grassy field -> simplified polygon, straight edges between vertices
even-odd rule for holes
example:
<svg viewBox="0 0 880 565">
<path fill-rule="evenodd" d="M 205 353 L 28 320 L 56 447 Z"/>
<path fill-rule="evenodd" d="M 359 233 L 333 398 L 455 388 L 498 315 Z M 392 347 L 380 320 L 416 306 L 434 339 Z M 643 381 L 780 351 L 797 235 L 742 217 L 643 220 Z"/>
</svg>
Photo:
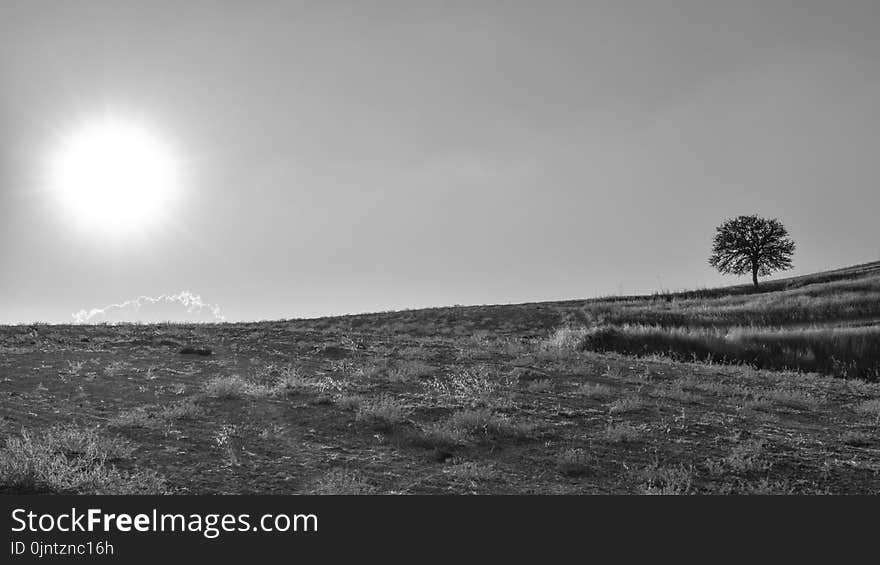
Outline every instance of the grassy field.
<svg viewBox="0 0 880 565">
<path fill-rule="evenodd" d="M 701 494 L 880 493 L 880 386 L 877 382 L 880 341 L 880 263 L 768 283 L 756 292 L 748 287 L 549 303 L 443 308 L 318 319 L 224 325 L 0 326 L 0 492 L 148 493 L 553 493 Z"/>
<path fill-rule="evenodd" d="M 769 284 L 757 292 L 734 287 L 726 293 L 713 291 L 658 295 L 620 300 L 593 301 L 584 306 L 575 319 L 582 327 L 582 348 L 640 355 L 657 353 L 684 360 L 705 360 L 726 363 L 744 363 L 759 368 L 812 371 L 832 376 L 880 381 L 880 262 L 818 275 L 788 279 Z"/>
</svg>

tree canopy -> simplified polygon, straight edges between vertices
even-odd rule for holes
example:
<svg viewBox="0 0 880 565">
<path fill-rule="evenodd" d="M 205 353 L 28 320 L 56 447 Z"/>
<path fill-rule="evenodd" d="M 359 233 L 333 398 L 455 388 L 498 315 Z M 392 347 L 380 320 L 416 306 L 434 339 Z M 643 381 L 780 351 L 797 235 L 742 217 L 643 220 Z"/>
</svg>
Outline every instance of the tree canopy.
<svg viewBox="0 0 880 565">
<path fill-rule="evenodd" d="M 756 215 L 743 215 L 727 220 L 716 229 L 709 263 L 723 274 L 752 274 L 753 284 L 758 287 L 758 276 L 766 276 L 775 271 L 792 269 L 792 256 L 796 245 L 789 237 L 786 229 L 778 219 L 761 218 Z"/>
</svg>

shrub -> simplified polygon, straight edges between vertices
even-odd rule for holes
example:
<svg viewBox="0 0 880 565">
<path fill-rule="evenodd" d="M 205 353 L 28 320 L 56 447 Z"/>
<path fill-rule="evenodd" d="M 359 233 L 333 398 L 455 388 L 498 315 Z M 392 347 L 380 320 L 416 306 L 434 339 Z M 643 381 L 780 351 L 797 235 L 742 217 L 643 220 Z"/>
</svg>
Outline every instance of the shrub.
<svg viewBox="0 0 880 565">
<path fill-rule="evenodd" d="M 57 426 L 36 435 L 23 430 L 20 436 L 7 439 L 6 446 L 0 453 L 0 490 L 12 493 L 105 494 L 161 494 L 166 492 L 165 481 L 151 471 L 123 473 L 107 462 L 129 457 L 133 450 L 124 440 L 100 436 L 96 430 Z"/>
<path fill-rule="evenodd" d="M 765 445 L 763 441 L 757 440 L 737 444 L 733 446 L 729 455 L 723 459 L 723 463 L 729 468 L 734 471 L 741 472 L 761 471 L 769 468 L 770 464 L 765 458 Z"/>
<path fill-rule="evenodd" d="M 292 395 L 314 388 L 313 383 L 304 377 L 296 368 L 290 367 L 286 367 L 280 374 L 271 386 L 270 393 L 276 395 Z"/>
<path fill-rule="evenodd" d="M 543 343 L 544 349 L 564 351 L 575 351 L 581 349 L 584 337 L 589 334 L 589 329 L 581 327 L 562 327 L 555 330 Z"/>
<path fill-rule="evenodd" d="M 483 365 L 473 368 L 463 369 L 444 379 L 434 379 L 425 383 L 429 390 L 435 396 L 435 400 L 440 404 L 451 406 L 484 407 L 497 406 L 503 402 L 503 396 L 505 386 L 509 386 L 511 382 L 502 382 L 497 379 L 493 379 L 489 368 Z"/>
<path fill-rule="evenodd" d="M 660 466 L 656 461 L 641 472 L 644 483 L 642 487 L 642 493 L 649 495 L 680 495 L 687 494 L 691 491 L 693 478 L 693 469 L 681 465 L 669 467 Z"/>
</svg>

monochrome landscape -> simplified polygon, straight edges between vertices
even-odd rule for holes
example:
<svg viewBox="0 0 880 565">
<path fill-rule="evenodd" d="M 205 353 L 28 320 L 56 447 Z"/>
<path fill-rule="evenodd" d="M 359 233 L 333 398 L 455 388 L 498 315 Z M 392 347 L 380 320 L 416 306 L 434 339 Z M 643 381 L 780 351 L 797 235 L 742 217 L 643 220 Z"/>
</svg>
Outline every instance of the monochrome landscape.
<svg viewBox="0 0 880 565">
<path fill-rule="evenodd" d="M 746 0 L 202 1 L 5 0 L 0 12 L 0 494 L 674 494 L 880 494 L 880 118 L 880 4 L 874 0 Z"/>
<path fill-rule="evenodd" d="M 756 293 L 750 286 L 681 293 L 501 306 L 455 307 L 249 324 L 23 325 L 0 328 L 2 433 L 8 438 L 0 456 L 0 487 L 4 492 L 361 494 L 374 493 L 716 494 L 877 493 L 880 462 L 880 262 L 768 283 Z"/>
</svg>

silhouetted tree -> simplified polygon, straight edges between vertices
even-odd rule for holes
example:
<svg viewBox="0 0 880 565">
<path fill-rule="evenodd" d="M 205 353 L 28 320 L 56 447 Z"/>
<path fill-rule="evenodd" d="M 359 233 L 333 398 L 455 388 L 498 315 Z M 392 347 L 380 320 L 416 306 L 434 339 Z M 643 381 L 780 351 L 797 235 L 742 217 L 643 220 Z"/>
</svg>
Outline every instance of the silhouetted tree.
<svg viewBox="0 0 880 565">
<path fill-rule="evenodd" d="M 774 271 L 792 269 L 792 257 L 795 247 L 794 242 L 789 238 L 786 228 L 776 219 L 761 218 L 756 215 L 744 215 L 726 221 L 716 229 L 711 256 L 708 263 L 724 274 L 746 274 L 751 272 L 754 286 L 758 288 L 758 276 L 765 276 Z"/>
</svg>

